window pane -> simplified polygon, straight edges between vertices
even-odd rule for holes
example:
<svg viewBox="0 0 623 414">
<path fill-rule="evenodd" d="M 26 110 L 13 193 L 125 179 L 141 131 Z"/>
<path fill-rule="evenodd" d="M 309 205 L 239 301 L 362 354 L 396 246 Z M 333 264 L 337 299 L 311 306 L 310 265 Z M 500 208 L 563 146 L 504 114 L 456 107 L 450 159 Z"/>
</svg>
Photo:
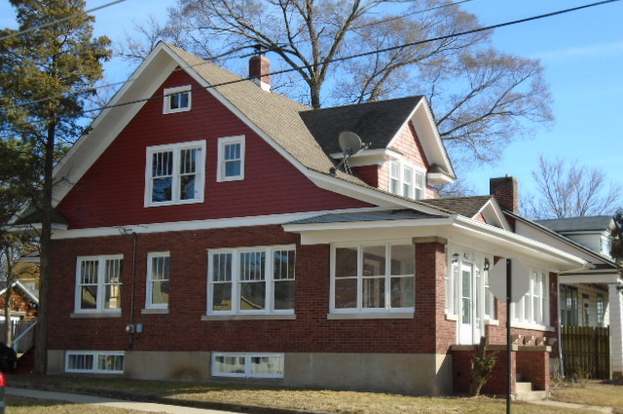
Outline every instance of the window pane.
<svg viewBox="0 0 623 414">
<path fill-rule="evenodd" d="M 273 252 L 273 274 L 274 280 L 293 280 L 295 277 L 295 250 L 278 250 Z"/>
<path fill-rule="evenodd" d="M 196 172 L 196 165 L 197 155 L 201 149 L 195 148 L 191 148 L 189 149 L 182 149 L 180 152 L 180 174 L 192 174 Z"/>
<path fill-rule="evenodd" d="M 81 302 L 80 309 L 95 309 L 97 305 L 97 286 L 83 286 L 81 289 Z"/>
<path fill-rule="evenodd" d="M 222 281 L 231 281 L 232 269 L 232 253 L 222 253 L 213 255 L 212 272 L 213 281 L 217 282 Z"/>
<path fill-rule="evenodd" d="M 413 245 L 393 245 L 391 248 L 391 275 L 407 275 L 414 274 L 415 270 L 415 253 Z"/>
<path fill-rule="evenodd" d="M 180 94 L 176 93 L 177 94 L 171 94 L 169 97 L 170 109 L 178 109 L 180 104 Z"/>
<path fill-rule="evenodd" d="M 189 105 L 189 96 L 190 92 L 184 92 L 179 94 L 179 104 L 180 108 L 187 108 Z"/>
<path fill-rule="evenodd" d="M 151 304 L 158 304 L 162 305 L 164 304 L 168 304 L 169 292 L 169 281 L 156 280 L 152 282 L 152 293 Z"/>
<path fill-rule="evenodd" d="M 292 281 L 276 281 L 274 284 L 274 295 L 275 309 L 280 310 L 287 310 L 294 309 L 295 297 L 295 283 L 292 279 Z"/>
<path fill-rule="evenodd" d="M 363 278 L 363 301 L 362 306 L 365 308 L 385 308 L 385 278 Z"/>
<path fill-rule="evenodd" d="M 225 145 L 225 160 L 236 160 L 240 159 L 241 146 L 240 142 L 235 144 L 229 144 Z"/>
<path fill-rule="evenodd" d="M 385 275 L 385 246 L 367 246 L 363 248 L 363 276 L 376 276 Z"/>
<path fill-rule="evenodd" d="M 152 201 L 155 202 L 172 201 L 172 177 L 167 177 L 165 178 L 157 178 L 153 179 L 152 197 Z"/>
<path fill-rule="evenodd" d="M 267 377 L 265 376 L 274 377 L 279 377 L 283 376 L 283 356 L 259 356 L 257 357 L 251 357 L 251 376 Z"/>
<path fill-rule="evenodd" d="M 212 311 L 228 311 L 232 309 L 231 297 L 232 293 L 232 287 L 231 283 L 215 283 L 212 287 Z"/>
<path fill-rule="evenodd" d="M 257 281 L 265 279 L 265 252 L 245 252 L 240 254 L 240 280 L 245 281 Z"/>
<path fill-rule="evenodd" d="M 336 248 L 336 268 L 335 273 L 336 277 L 357 276 L 357 248 Z"/>
<path fill-rule="evenodd" d="M 119 284 L 109 284 L 105 286 L 105 301 L 104 305 L 105 309 L 121 309 L 121 300 L 120 296 L 121 290 Z"/>
<path fill-rule="evenodd" d="M 228 177 L 236 177 L 241 175 L 241 162 L 242 161 L 239 160 L 235 161 L 225 161 L 225 176 Z"/>
<path fill-rule="evenodd" d="M 166 256 L 158 256 L 156 257 L 152 257 L 151 279 L 155 281 L 157 280 L 161 281 L 170 279 L 170 257 Z"/>
<path fill-rule="evenodd" d="M 86 261 L 80 261 L 81 275 L 81 279 L 80 277 L 81 284 L 97 284 L 98 264 L 98 260 L 90 260 Z"/>
<path fill-rule="evenodd" d="M 263 310 L 265 307 L 265 302 L 266 286 L 265 282 L 248 282 L 240 284 L 240 310 Z"/>
<path fill-rule="evenodd" d="M 245 358 L 241 356 L 215 356 L 215 363 L 214 372 L 222 374 L 234 374 L 245 375 Z"/>
<path fill-rule="evenodd" d="M 173 151 L 166 151 L 164 152 L 158 152 L 153 154 L 152 159 L 152 176 L 155 177 L 171 176 L 173 172 Z"/>
<path fill-rule="evenodd" d="M 403 181 L 403 190 L 402 195 L 406 197 L 411 197 L 412 195 L 413 181 L 413 169 L 409 167 L 405 167 L 403 171 L 404 172 Z"/>
<path fill-rule="evenodd" d="M 123 371 L 123 355 L 98 355 L 98 365 L 96 369 L 106 371 Z"/>
<path fill-rule="evenodd" d="M 68 355 L 68 369 L 73 370 L 93 370 L 93 355 L 77 354 Z"/>
<path fill-rule="evenodd" d="M 391 278 L 391 308 L 409 307 L 413 307 L 415 304 L 414 277 Z"/>
<path fill-rule="evenodd" d="M 185 200 L 191 200 L 196 198 L 195 188 L 196 176 L 194 175 L 184 175 L 180 177 L 180 199 Z"/>
<path fill-rule="evenodd" d="M 352 278 L 350 279 L 335 279 L 335 308 L 357 308 L 357 278 Z"/>
</svg>

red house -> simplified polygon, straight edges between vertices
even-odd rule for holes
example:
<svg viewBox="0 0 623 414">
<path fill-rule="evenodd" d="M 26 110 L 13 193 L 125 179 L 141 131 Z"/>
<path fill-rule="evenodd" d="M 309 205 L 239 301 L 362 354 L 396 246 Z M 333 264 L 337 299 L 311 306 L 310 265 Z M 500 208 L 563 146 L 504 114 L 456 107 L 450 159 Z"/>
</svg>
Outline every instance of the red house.
<svg viewBox="0 0 623 414">
<path fill-rule="evenodd" d="M 54 230 L 48 352 L 50 373 L 118 374 L 134 378 L 211 380 L 225 377 L 289 385 L 393 391 L 420 394 L 443 394 L 462 389 L 465 355 L 486 333 L 491 343 L 504 343 L 505 305 L 494 297 L 492 270 L 511 258 L 514 278 L 528 287 L 512 308 L 518 381 L 532 382 L 534 389 L 545 389 L 549 347 L 539 338 L 556 337 L 558 273 L 588 265 L 580 256 L 513 231 L 518 202 L 517 184 L 511 177 L 492 180 L 492 196 L 438 199 L 435 187 L 456 178 L 425 98 L 412 97 L 365 104 L 313 110 L 270 91 L 266 58 L 254 57 L 249 66 L 256 81 L 241 80 L 228 71 L 177 48 L 161 42 L 142 65 L 56 169 L 55 204 L 67 224 Z M 345 169 L 337 137 L 343 130 L 356 132 L 368 146 L 350 158 Z M 526 361 L 542 363 L 541 375 L 522 369 Z"/>
</svg>

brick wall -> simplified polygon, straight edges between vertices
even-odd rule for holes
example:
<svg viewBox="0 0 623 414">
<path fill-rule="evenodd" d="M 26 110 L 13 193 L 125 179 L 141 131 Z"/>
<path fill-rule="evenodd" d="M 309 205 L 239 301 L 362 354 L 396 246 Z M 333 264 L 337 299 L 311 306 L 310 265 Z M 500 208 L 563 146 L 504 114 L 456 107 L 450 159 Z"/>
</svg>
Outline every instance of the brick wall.
<svg viewBox="0 0 623 414">
<path fill-rule="evenodd" d="M 437 302 L 442 288 L 435 284 L 434 278 L 442 279 L 443 271 L 439 266 L 446 261 L 443 246 L 437 243 L 416 245 L 416 313 L 414 319 L 348 320 L 327 320 L 329 305 L 329 245 L 297 246 L 296 277 L 296 320 L 201 321 L 201 316 L 206 313 L 207 251 L 212 248 L 298 243 L 297 235 L 284 233 L 279 226 L 254 227 L 138 235 L 134 304 L 135 320 L 144 324 L 144 333 L 137 336 L 134 346 L 135 350 L 186 351 L 214 350 L 223 351 L 309 352 L 339 352 L 430 353 L 446 348 L 435 343 L 436 311 L 443 313 L 443 305 Z M 128 336 L 123 329 L 130 320 L 130 295 L 132 283 L 132 236 L 116 236 L 89 239 L 57 240 L 53 242 L 53 278 L 50 284 L 49 349 L 95 349 L 118 350 L 128 349 Z M 124 254 L 122 301 L 122 317 L 109 319 L 77 319 L 69 317 L 74 309 L 75 268 L 77 255 Z M 145 303 L 146 256 L 149 251 L 171 251 L 171 289 L 168 315 L 141 315 Z"/>
<path fill-rule="evenodd" d="M 466 351 L 452 351 L 453 363 L 453 378 L 454 392 L 460 394 L 469 393 L 472 382 L 472 361 L 477 352 L 472 350 Z M 493 395 L 505 395 L 507 391 L 507 353 L 502 350 L 495 350 L 493 351 L 488 351 L 488 355 L 495 354 L 496 362 L 491 377 L 482 389 L 482 394 Z M 511 352 L 511 367 L 513 375 L 512 384 L 512 390 L 515 391 L 515 383 L 516 379 L 515 374 L 517 361 L 515 352 Z"/>
<path fill-rule="evenodd" d="M 549 365 L 550 359 L 550 352 L 534 350 L 522 350 L 521 349 L 516 353 L 517 374 L 518 381 L 527 382 L 532 382 L 532 390 L 537 390 L 548 391 L 550 383 L 550 369 Z"/>
</svg>

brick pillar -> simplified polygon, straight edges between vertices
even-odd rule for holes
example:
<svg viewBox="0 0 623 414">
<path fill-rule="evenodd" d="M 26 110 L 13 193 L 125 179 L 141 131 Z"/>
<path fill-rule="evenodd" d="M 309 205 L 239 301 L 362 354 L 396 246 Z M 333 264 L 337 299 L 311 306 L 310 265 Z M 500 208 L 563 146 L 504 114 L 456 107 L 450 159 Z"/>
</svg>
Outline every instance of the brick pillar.
<svg viewBox="0 0 623 414">
<path fill-rule="evenodd" d="M 610 360 L 611 370 L 615 378 L 623 377 L 623 301 L 622 292 L 618 290 L 618 285 L 610 284 L 608 288 L 609 290 L 609 321 L 611 342 L 610 355 Z"/>
</svg>

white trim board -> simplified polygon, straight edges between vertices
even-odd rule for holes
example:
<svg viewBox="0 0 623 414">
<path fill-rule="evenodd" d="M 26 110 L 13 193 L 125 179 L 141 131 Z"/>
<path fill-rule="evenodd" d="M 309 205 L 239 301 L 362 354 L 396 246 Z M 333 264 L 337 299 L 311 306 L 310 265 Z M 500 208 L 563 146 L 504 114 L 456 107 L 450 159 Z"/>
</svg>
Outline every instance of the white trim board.
<svg viewBox="0 0 623 414">
<path fill-rule="evenodd" d="M 225 218 L 154 223 L 129 225 L 125 226 L 103 227 L 79 229 L 66 229 L 52 232 L 52 239 L 69 239 L 114 236 L 124 235 L 130 233 L 145 234 L 178 231 L 187 231 L 256 226 L 282 224 L 297 220 L 303 219 L 325 214 L 337 213 L 364 212 L 380 210 L 377 206 L 370 208 L 360 208 L 289 213 Z"/>
</svg>

